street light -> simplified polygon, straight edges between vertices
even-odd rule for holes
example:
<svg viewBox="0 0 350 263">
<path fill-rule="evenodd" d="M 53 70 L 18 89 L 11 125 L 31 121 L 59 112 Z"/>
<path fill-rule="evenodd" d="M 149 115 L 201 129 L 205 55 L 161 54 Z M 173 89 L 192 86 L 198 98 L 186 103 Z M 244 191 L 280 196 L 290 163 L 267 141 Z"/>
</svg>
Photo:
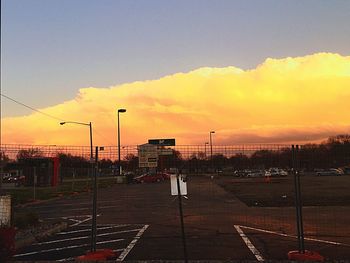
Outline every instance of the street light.
<svg viewBox="0 0 350 263">
<path fill-rule="evenodd" d="M 90 134 L 90 160 L 92 163 L 93 159 L 93 152 L 92 135 L 92 124 L 91 122 L 87 123 L 77 122 L 70 121 L 68 122 L 60 122 L 60 125 L 69 124 L 76 124 L 80 125 L 89 126 Z"/>
<path fill-rule="evenodd" d="M 94 182 L 92 212 L 93 217 L 92 220 L 91 241 L 91 252 L 95 252 L 96 250 L 96 245 L 95 247 L 96 239 L 96 217 L 97 197 L 97 180 L 96 175 L 97 177 L 96 170 L 97 169 L 95 166 L 94 178 Z M 89 126 L 90 134 L 90 155 L 91 169 L 93 172 L 93 162 L 94 162 L 93 158 L 93 154 L 92 133 L 92 124 L 91 122 L 87 123 L 68 121 L 70 122 L 60 122 L 60 125 L 69 124 L 75 124 L 80 125 Z M 96 150 L 96 166 L 97 164 L 97 148 Z"/>
<path fill-rule="evenodd" d="M 117 110 L 118 120 L 118 176 L 122 175 L 121 174 L 121 168 L 120 151 L 120 127 L 119 114 L 121 113 L 125 113 L 126 111 L 126 109 L 119 109 Z"/>
</svg>

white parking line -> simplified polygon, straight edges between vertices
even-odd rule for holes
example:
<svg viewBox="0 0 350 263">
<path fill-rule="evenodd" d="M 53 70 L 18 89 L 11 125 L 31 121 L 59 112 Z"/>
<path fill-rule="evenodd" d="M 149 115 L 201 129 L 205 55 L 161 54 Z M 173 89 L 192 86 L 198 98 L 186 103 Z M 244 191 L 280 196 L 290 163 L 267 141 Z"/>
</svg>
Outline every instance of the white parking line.
<svg viewBox="0 0 350 263">
<path fill-rule="evenodd" d="M 264 259 L 261 254 L 255 247 L 241 229 L 240 226 L 236 225 L 234 225 L 235 228 L 247 246 L 259 262 L 263 262 L 264 260 Z"/>
<path fill-rule="evenodd" d="M 123 261 L 125 258 L 133 248 L 138 240 L 139 240 L 142 235 L 146 230 L 149 226 L 150 225 L 145 225 L 137 234 L 133 240 L 130 243 L 127 247 L 120 255 L 117 260 L 118 261 Z"/>
<path fill-rule="evenodd" d="M 273 234 L 286 237 L 296 238 L 298 237 L 294 235 L 290 235 L 277 232 L 263 229 L 246 226 L 244 226 L 240 225 L 240 227 L 244 228 L 261 232 L 266 233 Z M 304 239 L 309 241 L 313 241 L 317 242 L 330 244 L 334 245 L 349 246 L 350 248 L 350 244 L 343 243 L 331 241 L 318 239 L 313 238 L 309 238 L 305 237 Z"/>
<path fill-rule="evenodd" d="M 82 226 L 90 227 L 87 229 L 83 229 L 79 230 L 69 231 L 57 233 L 57 235 L 62 235 L 75 233 L 84 232 L 91 232 L 91 225 L 79 225 Z M 97 230 L 101 230 L 115 228 L 130 226 L 130 224 L 120 224 L 122 225 L 117 225 L 105 227 L 101 227 L 97 228 Z"/>
<path fill-rule="evenodd" d="M 45 253 L 45 252 L 58 251 L 75 248 L 90 246 L 90 244 L 84 244 L 80 245 L 75 245 L 64 247 L 49 249 L 37 251 L 25 253 L 15 255 L 14 257 L 18 257 L 31 255 Z M 117 239 L 113 240 L 99 242 L 96 242 L 97 246 L 99 244 L 113 243 L 117 242 L 124 241 L 124 239 Z"/>
<path fill-rule="evenodd" d="M 84 220 L 83 220 L 71 225 L 71 227 L 73 227 L 79 225 L 92 219 L 92 216 L 89 217 Z M 98 214 L 97 216 L 99 216 Z"/>
<path fill-rule="evenodd" d="M 78 237 L 67 238 L 63 239 L 44 242 L 36 243 L 33 245 L 42 245 L 56 243 L 75 240 L 87 239 L 91 237 L 89 236 L 82 236 Z M 97 237 L 99 237 L 111 235 L 123 233 L 133 232 L 141 230 L 142 229 L 130 229 L 132 230 L 127 230 L 112 232 L 100 234 L 97 235 Z"/>
</svg>

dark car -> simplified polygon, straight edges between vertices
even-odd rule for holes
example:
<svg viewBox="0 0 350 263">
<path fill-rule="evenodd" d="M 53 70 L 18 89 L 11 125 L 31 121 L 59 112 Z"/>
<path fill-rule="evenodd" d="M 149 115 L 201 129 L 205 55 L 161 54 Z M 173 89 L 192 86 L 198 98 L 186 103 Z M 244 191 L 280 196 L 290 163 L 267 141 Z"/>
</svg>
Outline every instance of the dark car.
<svg viewBox="0 0 350 263">
<path fill-rule="evenodd" d="M 327 169 L 318 171 L 316 172 L 317 176 L 339 176 L 344 174 L 341 170 L 333 168 L 329 169 Z"/>
<path fill-rule="evenodd" d="M 149 183 L 160 182 L 164 180 L 165 180 L 163 174 L 157 173 L 159 174 L 146 174 L 136 177 L 133 179 L 135 183 Z"/>
<path fill-rule="evenodd" d="M 343 170 L 344 174 L 345 174 L 349 175 L 350 173 L 350 167 L 344 167 Z"/>
</svg>

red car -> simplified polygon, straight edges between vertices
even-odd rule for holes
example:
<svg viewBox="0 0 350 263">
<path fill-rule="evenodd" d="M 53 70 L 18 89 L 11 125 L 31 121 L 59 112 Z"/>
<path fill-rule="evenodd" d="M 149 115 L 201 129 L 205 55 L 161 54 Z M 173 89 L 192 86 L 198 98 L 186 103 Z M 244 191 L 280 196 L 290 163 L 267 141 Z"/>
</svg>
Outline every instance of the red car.
<svg viewBox="0 0 350 263">
<path fill-rule="evenodd" d="M 136 177 L 133 179 L 135 183 L 149 183 L 160 182 L 164 180 L 163 174 L 146 174 Z"/>
<path fill-rule="evenodd" d="M 170 179 L 170 174 L 166 173 L 162 172 L 164 173 L 160 173 L 158 174 L 162 176 L 164 180 L 169 179 Z"/>
</svg>

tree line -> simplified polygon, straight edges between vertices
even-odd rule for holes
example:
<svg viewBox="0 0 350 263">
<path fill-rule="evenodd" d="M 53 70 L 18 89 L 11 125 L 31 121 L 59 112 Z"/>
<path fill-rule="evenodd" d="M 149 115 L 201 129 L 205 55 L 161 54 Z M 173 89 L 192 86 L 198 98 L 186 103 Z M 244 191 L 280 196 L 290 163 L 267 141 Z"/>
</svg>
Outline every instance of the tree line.
<svg viewBox="0 0 350 263">
<path fill-rule="evenodd" d="M 202 152 L 193 152 L 188 158 L 184 158 L 179 151 L 173 150 L 173 155 L 159 156 L 158 163 L 158 169 L 162 170 L 174 167 L 182 168 L 191 171 L 204 171 L 212 169 L 219 170 L 231 168 L 236 170 L 253 168 L 264 169 L 272 167 L 292 168 L 292 151 L 291 147 L 286 147 L 278 150 L 258 150 L 250 154 L 239 153 L 229 156 L 222 154 L 214 154 L 211 158 Z M 325 141 L 318 144 L 305 144 L 300 146 L 299 153 L 300 167 L 306 169 L 340 167 L 350 166 L 350 137 L 349 133 L 330 137 Z M 60 161 L 61 167 L 74 168 L 88 168 L 92 166 L 89 158 L 61 152 L 56 154 Z M 23 149 L 17 152 L 16 160 L 12 162 L 4 152 L 0 152 L 2 165 L 6 167 L 6 163 L 19 163 L 31 158 L 44 158 L 44 154 L 38 149 Z M 133 171 L 138 170 L 138 157 L 133 154 L 128 154 L 121 159 L 121 164 L 124 170 Z M 99 167 L 102 169 L 116 169 L 119 161 L 108 159 L 99 159 Z"/>
</svg>

